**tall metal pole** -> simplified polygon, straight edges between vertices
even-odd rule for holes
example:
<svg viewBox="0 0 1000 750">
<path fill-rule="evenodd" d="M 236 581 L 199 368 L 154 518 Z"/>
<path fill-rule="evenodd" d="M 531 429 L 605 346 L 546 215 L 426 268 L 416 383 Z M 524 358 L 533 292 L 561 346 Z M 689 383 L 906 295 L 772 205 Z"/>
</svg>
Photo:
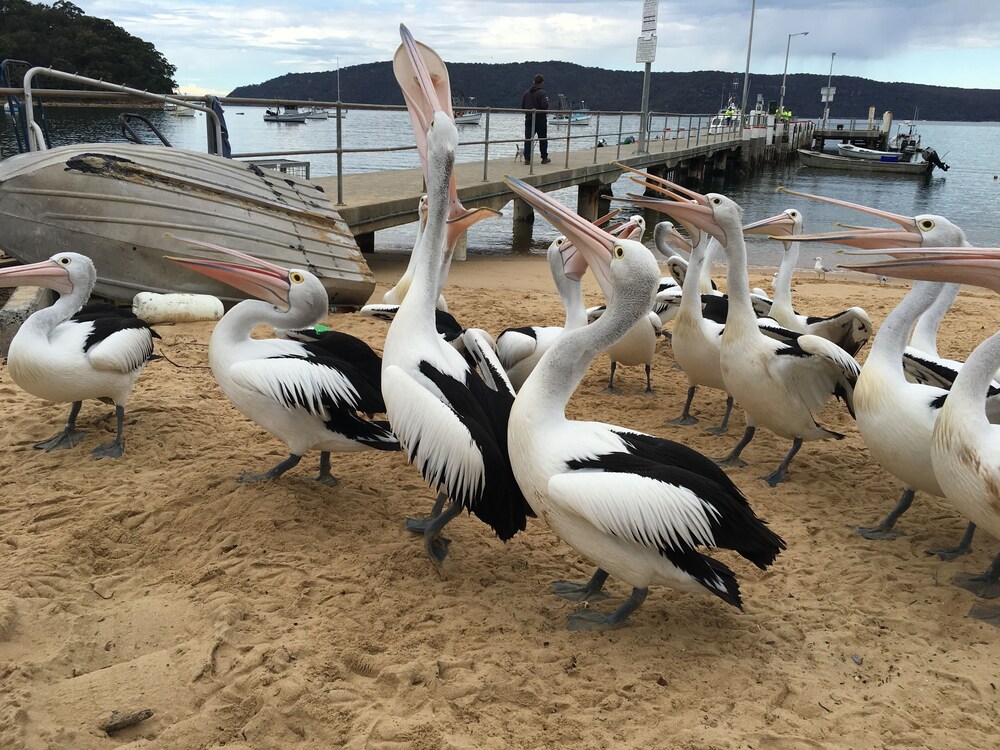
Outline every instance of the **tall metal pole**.
<svg viewBox="0 0 1000 750">
<path fill-rule="evenodd" d="M 648 135 L 646 125 L 649 114 L 649 94 L 650 86 L 651 66 L 651 62 L 646 62 L 644 66 L 644 74 L 642 94 L 641 111 L 640 128 L 638 150 L 639 153 L 645 153 L 649 150 L 647 141 Z"/>
<path fill-rule="evenodd" d="M 755 0 L 752 0 L 751 17 L 747 53 L 746 68 L 744 80 L 741 107 L 741 117 L 745 116 L 747 103 L 750 65 L 752 44 L 752 40 L 755 9 Z"/>
<path fill-rule="evenodd" d="M 337 101 L 340 102 L 341 100 L 340 76 L 339 63 L 339 57 L 340 56 L 336 57 L 337 71 Z"/>
<path fill-rule="evenodd" d="M 826 129 L 828 124 L 831 97 L 829 90 L 831 86 L 832 78 L 832 71 L 836 52 L 831 53 L 831 61 L 830 70 L 828 78 L 827 93 L 823 116 L 823 128 Z"/>
<path fill-rule="evenodd" d="M 778 122 L 782 120 L 784 111 L 783 107 L 783 103 L 786 87 L 786 80 L 791 38 L 798 35 L 808 35 L 808 31 L 803 32 L 793 33 L 788 34 L 788 38 L 786 48 L 786 54 L 783 74 L 778 107 Z"/>
</svg>

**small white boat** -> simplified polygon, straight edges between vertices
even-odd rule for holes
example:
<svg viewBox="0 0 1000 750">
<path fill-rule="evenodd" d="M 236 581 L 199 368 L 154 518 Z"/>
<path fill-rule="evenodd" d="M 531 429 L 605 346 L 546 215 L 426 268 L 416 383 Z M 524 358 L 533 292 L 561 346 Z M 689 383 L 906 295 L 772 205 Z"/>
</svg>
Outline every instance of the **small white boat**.
<svg viewBox="0 0 1000 750">
<path fill-rule="evenodd" d="M 454 122 L 459 125 L 464 124 L 479 124 L 482 116 L 482 112 L 475 108 L 475 97 L 466 97 L 459 95 L 454 95 L 452 99 Z"/>
<path fill-rule="evenodd" d="M 564 95 L 559 94 L 558 110 L 572 110 L 555 115 L 550 119 L 551 124 L 558 125 L 590 125 L 591 114 L 584 109 L 585 102 L 581 101 L 579 110 L 573 110 L 569 105 Z"/>
<path fill-rule="evenodd" d="M 904 154 L 898 151 L 886 151 L 867 148 L 848 143 L 838 144 L 838 154 L 841 156 L 890 163 L 905 161 Z"/>
<path fill-rule="evenodd" d="M 293 106 L 282 108 L 275 110 L 267 109 L 263 117 L 265 122 L 289 123 L 302 124 L 306 123 L 306 114 L 298 110 L 298 108 Z"/>
<path fill-rule="evenodd" d="M 318 108 L 314 107 L 303 111 L 303 113 L 306 119 L 317 120 L 327 120 L 330 116 L 330 112 L 323 108 Z"/>
</svg>

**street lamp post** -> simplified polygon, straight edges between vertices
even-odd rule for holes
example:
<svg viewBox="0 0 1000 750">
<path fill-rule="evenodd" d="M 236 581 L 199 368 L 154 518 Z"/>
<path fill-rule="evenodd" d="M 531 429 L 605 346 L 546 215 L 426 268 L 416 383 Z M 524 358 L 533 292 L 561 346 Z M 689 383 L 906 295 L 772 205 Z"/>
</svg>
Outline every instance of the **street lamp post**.
<svg viewBox="0 0 1000 750">
<path fill-rule="evenodd" d="M 788 34 L 788 38 L 786 48 L 786 54 L 783 74 L 778 107 L 778 120 L 782 121 L 784 112 L 783 103 L 786 88 L 785 85 L 786 81 L 791 39 L 792 37 L 800 35 L 808 35 L 808 31 L 793 33 Z"/>
</svg>

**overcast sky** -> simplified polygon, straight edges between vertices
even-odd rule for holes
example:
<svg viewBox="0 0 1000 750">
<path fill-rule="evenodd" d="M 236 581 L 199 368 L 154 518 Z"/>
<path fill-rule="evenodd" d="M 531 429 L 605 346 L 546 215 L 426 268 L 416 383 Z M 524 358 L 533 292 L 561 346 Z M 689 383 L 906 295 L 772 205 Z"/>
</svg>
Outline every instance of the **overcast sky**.
<svg viewBox="0 0 1000 750">
<path fill-rule="evenodd" d="M 432 46 L 446 62 L 511 62 L 557 60 L 617 70 L 642 70 L 634 61 L 643 8 L 642 0 L 541 0 L 530 2 L 487 0 L 453 0 L 401 2 L 390 0 L 74 0 L 86 14 L 106 18 L 157 47 L 177 69 L 176 79 L 185 93 L 227 93 L 238 85 L 259 83 L 286 73 L 325 71 L 356 64 L 390 60 L 399 42 L 398 23 L 406 23 L 416 38 Z M 750 74 L 781 74 L 789 34 L 808 30 L 809 35 L 792 37 L 788 73 L 829 73 L 833 51 L 833 74 L 947 86 L 1000 89 L 1000 1 L 985 0 L 757 0 Z M 752 0 L 659 1 L 655 71 L 725 70 L 741 72 L 745 69 Z"/>
</svg>

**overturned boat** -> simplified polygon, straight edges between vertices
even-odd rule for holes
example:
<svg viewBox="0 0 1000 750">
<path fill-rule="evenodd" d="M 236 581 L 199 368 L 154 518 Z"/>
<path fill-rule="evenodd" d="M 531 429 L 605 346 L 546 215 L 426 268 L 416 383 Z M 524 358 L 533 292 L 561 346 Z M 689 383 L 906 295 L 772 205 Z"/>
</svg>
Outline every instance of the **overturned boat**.
<svg viewBox="0 0 1000 750">
<path fill-rule="evenodd" d="M 239 291 L 170 262 L 163 257 L 172 254 L 198 255 L 198 250 L 178 242 L 172 235 L 214 242 L 285 266 L 306 268 L 322 280 L 334 305 L 362 306 L 374 291 L 375 280 L 348 227 L 318 184 L 216 155 L 160 146 L 117 143 L 72 145 L 11 156 L 0 163 L 0 245 L 10 255 L 25 263 L 42 261 L 58 251 L 71 250 L 90 256 L 99 272 L 96 293 L 113 299 L 130 300 L 138 291 L 206 293 L 230 300 L 240 298 Z"/>
<path fill-rule="evenodd" d="M 321 186 L 311 181 L 219 155 L 229 153 L 221 105 L 204 106 L 37 66 L 24 73 L 24 101 L 11 97 L 19 116 L 13 119 L 22 153 L 0 161 L 0 249 L 24 263 L 43 261 L 57 252 L 71 250 L 91 257 L 99 274 L 95 293 L 116 300 L 130 300 L 138 291 L 204 293 L 229 301 L 245 297 L 240 291 L 164 259 L 166 255 L 213 257 L 176 239 L 192 238 L 246 252 L 279 265 L 307 269 L 322 281 L 334 306 L 350 308 L 364 305 L 375 288 L 375 280 L 350 230 Z M 210 122 L 209 154 L 173 147 L 153 128 L 163 145 L 140 143 L 89 143 L 48 148 L 48 137 L 33 115 L 32 79 L 41 74 L 154 101 L 201 110 Z M 123 132 L 134 132 L 123 119 Z"/>
</svg>

